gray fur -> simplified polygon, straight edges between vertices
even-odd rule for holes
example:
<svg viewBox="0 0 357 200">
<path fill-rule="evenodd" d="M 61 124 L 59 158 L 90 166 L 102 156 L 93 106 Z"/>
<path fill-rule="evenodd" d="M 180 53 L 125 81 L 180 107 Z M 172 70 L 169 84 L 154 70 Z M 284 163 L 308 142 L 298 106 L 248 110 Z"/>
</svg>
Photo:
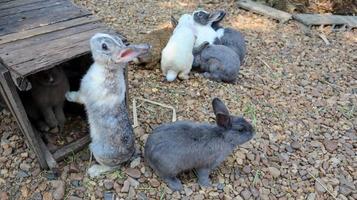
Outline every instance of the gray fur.
<svg viewBox="0 0 357 200">
<path fill-rule="evenodd" d="M 90 132 L 92 140 L 90 148 L 95 158 L 100 165 L 93 165 L 87 172 L 92 176 L 97 176 L 104 172 L 116 167 L 121 163 L 128 161 L 132 156 L 135 150 L 134 145 L 134 134 L 127 110 L 125 99 L 126 85 L 125 87 L 124 69 L 129 61 L 138 56 L 148 52 L 149 45 L 132 45 L 126 46 L 117 35 L 111 35 L 98 33 L 90 39 L 91 50 L 94 62 L 82 80 L 80 88 L 78 92 L 70 92 L 66 94 L 67 100 L 84 104 L 87 112 L 90 128 Z"/>
<path fill-rule="evenodd" d="M 210 45 L 206 42 L 193 51 L 194 57 L 193 67 L 197 68 L 201 71 L 205 72 L 204 75 L 205 77 L 219 82 L 221 81 L 229 83 L 234 83 L 236 80 L 239 72 L 240 66 L 240 60 L 236 53 L 231 49 L 223 45 Z"/>
<path fill-rule="evenodd" d="M 210 13 L 206 11 L 197 11 L 195 12 L 194 13 L 194 18 L 195 22 L 196 22 L 203 25 L 207 25 L 209 21 L 209 16 L 213 14 L 214 13 L 219 13 L 219 17 L 214 19 L 216 20 L 211 23 L 211 26 L 214 30 L 219 32 L 223 32 L 223 34 L 220 38 L 216 38 L 216 39 L 213 44 L 219 45 L 223 45 L 229 47 L 235 51 L 239 56 L 240 60 L 240 63 L 243 64 L 245 55 L 246 53 L 246 46 L 244 37 L 241 32 L 238 31 L 232 28 L 225 28 L 221 27 L 219 23 L 222 21 L 226 14 L 224 11 L 217 11 Z"/>
<path fill-rule="evenodd" d="M 168 185 L 173 190 L 182 190 L 182 185 L 177 176 L 179 173 L 187 170 L 196 169 L 200 186 L 210 186 L 209 172 L 214 169 L 239 145 L 249 141 L 255 134 L 252 126 L 243 118 L 230 115 L 223 102 L 216 97 L 212 102 L 213 107 L 216 118 L 217 125 L 206 123 L 198 123 L 191 121 L 181 121 L 164 124 L 154 129 L 152 134 L 148 138 L 145 147 L 145 157 L 146 161 L 154 170 Z"/>
<path fill-rule="evenodd" d="M 30 119 L 36 126 L 40 131 L 47 131 L 51 128 L 58 127 L 61 132 L 65 122 L 65 116 L 63 110 L 64 103 L 65 99 L 65 94 L 69 89 L 69 83 L 67 78 L 61 67 L 56 67 L 45 71 L 39 72 L 33 75 L 29 76 L 29 80 L 32 85 L 32 89 L 24 95 L 23 102 L 26 111 Z"/>
</svg>

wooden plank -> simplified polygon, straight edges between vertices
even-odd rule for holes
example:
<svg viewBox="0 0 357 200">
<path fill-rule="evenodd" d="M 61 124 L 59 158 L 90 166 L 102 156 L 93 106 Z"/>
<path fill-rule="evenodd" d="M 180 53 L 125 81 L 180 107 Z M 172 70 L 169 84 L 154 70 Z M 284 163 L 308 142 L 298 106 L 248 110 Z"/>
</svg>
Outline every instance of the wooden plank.
<svg viewBox="0 0 357 200">
<path fill-rule="evenodd" d="M 18 32 L 48 25 L 73 19 L 90 15 L 91 14 L 87 11 L 82 10 L 72 5 L 63 6 L 59 5 L 61 6 L 57 6 L 50 8 L 52 9 L 45 8 L 37 10 L 30 11 L 32 15 L 28 15 L 24 13 L 19 14 L 15 17 L 12 17 L 6 21 L 3 17 L 0 22 L 0 26 L 4 26 L 0 31 L 0 36 L 16 32 Z"/>
<path fill-rule="evenodd" d="M 49 150 L 41 138 L 38 139 L 38 140 L 43 153 L 44 153 L 47 164 L 50 169 L 56 169 L 57 171 L 58 167 L 58 164 L 51 153 L 50 152 Z"/>
<path fill-rule="evenodd" d="M 2 10 L 16 7 L 30 4 L 37 2 L 43 1 L 47 1 L 45 0 L 11 0 L 13 1 L 0 2 L 0 11 Z"/>
<path fill-rule="evenodd" d="M 108 32 L 109 30 L 104 27 L 100 27 L 95 29 L 77 34 L 64 38 L 57 39 L 50 42 L 46 44 L 42 44 L 31 46 L 31 48 L 21 49 L 15 51 L 1 57 L 8 66 L 10 68 L 15 71 L 22 76 L 26 76 L 33 73 L 50 68 L 54 66 L 89 52 L 90 51 L 89 44 L 89 40 L 95 33 L 100 32 Z"/>
<path fill-rule="evenodd" d="M 296 14 L 292 17 L 296 20 L 308 26 L 315 25 L 324 25 L 341 24 L 345 24 L 346 22 L 343 18 L 342 16 L 332 15 L 311 14 L 310 14 Z"/>
<path fill-rule="evenodd" d="M 35 2 L 30 4 L 26 4 L 21 6 L 10 8 L 5 9 L 1 10 L 0 14 L 0 18 L 4 16 L 12 15 L 25 12 L 42 8 L 46 8 L 51 7 L 55 5 L 59 5 L 59 4 L 63 3 L 63 1 L 53 0 L 49 0 L 45 2 L 43 1 Z"/>
<path fill-rule="evenodd" d="M 4 98 L 6 98 L 9 103 L 9 106 L 12 111 L 13 116 L 15 117 L 18 124 L 21 128 L 20 128 L 26 139 L 28 145 L 33 151 L 37 157 L 41 167 L 46 168 L 48 167 L 43 153 L 39 144 L 37 138 L 30 122 L 28 118 L 16 89 L 15 85 L 13 84 L 12 79 L 8 70 L 0 63 L 0 82 L 1 86 L 5 93 Z"/>
<path fill-rule="evenodd" d="M 60 161 L 64 159 L 67 155 L 71 153 L 75 153 L 81 150 L 87 145 L 89 144 L 91 139 L 89 134 L 65 146 L 53 153 L 53 156 L 56 161 Z"/>
<path fill-rule="evenodd" d="M 249 10 L 256 13 L 260 14 L 265 15 L 274 19 L 278 20 L 283 23 L 291 19 L 292 17 L 292 15 L 288 13 L 262 4 L 254 2 L 250 0 L 241 0 L 237 2 L 238 6 L 244 9 Z"/>
<path fill-rule="evenodd" d="M 21 33 L 17 34 L 13 34 L 7 35 L 5 37 L 5 42 L 10 40 L 18 39 L 15 37 L 6 37 L 7 36 L 17 35 L 20 36 L 27 37 L 29 36 L 31 38 L 21 39 L 17 41 L 9 42 L 4 44 L 2 40 L 0 38 L 0 57 L 9 52 L 15 51 L 15 50 L 23 48 L 27 48 L 31 46 L 50 42 L 51 41 L 61 38 L 69 37 L 69 36 L 90 30 L 94 29 L 100 26 L 102 26 L 98 23 L 88 23 L 80 26 L 76 26 L 67 28 L 59 29 L 61 28 L 54 25 L 50 25 L 54 28 L 58 28 L 59 30 L 46 34 L 42 34 L 31 37 L 31 35 L 21 35 Z M 86 20 L 87 21 L 94 21 L 93 17 L 90 18 L 92 19 Z M 41 31 L 50 31 L 47 29 L 43 30 Z M 38 32 L 33 33 L 36 34 L 40 32 Z"/>
</svg>

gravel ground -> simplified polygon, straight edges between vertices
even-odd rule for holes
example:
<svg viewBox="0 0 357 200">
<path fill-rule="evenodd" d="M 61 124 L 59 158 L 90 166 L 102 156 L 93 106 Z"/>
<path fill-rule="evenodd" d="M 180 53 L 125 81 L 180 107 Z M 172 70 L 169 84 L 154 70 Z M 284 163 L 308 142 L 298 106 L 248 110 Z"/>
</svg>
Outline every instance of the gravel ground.
<svg viewBox="0 0 357 200">
<path fill-rule="evenodd" d="M 7 111 L 0 111 L 0 135 L 1 139 L 0 154 L 0 199 L 99 199 L 114 193 L 118 198 L 145 199 L 278 199 L 333 199 L 350 200 L 357 199 L 357 159 L 356 155 L 357 141 L 357 76 L 356 59 L 357 45 L 356 30 L 351 32 L 330 32 L 328 28 L 309 31 L 301 27 L 295 22 L 280 24 L 272 20 L 238 9 L 233 0 L 224 2 L 209 0 L 196 2 L 179 0 L 169 2 L 159 1 L 126 1 L 76 0 L 75 2 L 88 8 L 108 24 L 122 33 L 131 41 L 139 40 L 143 34 L 168 24 L 170 13 L 178 17 L 181 13 L 190 12 L 200 6 L 208 10 L 221 9 L 227 10 L 225 25 L 237 28 L 246 36 L 248 55 L 236 85 L 218 83 L 207 80 L 193 72 L 190 79 L 183 82 L 165 83 L 158 66 L 155 70 L 143 70 L 135 66 L 130 66 L 129 80 L 130 98 L 142 97 L 174 106 L 177 110 L 178 119 L 189 119 L 199 121 L 212 121 L 211 99 L 216 96 L 224 100 L 233 114 L 243 115 L 251 120 L 256 129 L 257 135 L 252 141 L 240 147 L 217 169 L 211 175 L 214 184 L 212 188 L 202 189 L 198 186 L 194 173 L 190 172 L 181 175 L 184 185 L 184 192 L 171 192 L 162 181 L 144 163 L 140 156 L 118 170 L 95 179 L 90 179 L 84 172 L 88 168 L 89 153 L 88 149 L 68 157 L 61 165 L 62 175 L 55 181 L 50 173 L 40 170 L 32 152 L 27 149 L 16 123 Z M 156 106 L 146 105 L 138 109 L 140 126 L 135 129 L 138 150 L 142 151 L 143 145 L 152 128 L 159 124 L 170 120 L 170 111 Z M 318 34 L 324 34 L 331 44 L 327 46 Z"/>
</svg>

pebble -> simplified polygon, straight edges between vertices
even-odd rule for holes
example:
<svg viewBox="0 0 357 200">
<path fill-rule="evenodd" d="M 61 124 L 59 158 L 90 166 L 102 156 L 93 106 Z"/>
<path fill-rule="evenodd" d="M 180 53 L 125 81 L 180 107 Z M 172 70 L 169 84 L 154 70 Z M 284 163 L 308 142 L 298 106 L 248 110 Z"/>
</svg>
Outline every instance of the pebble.
<svg viewBox="0 0 357 200">
<path fill-rule="evenodd" d="M 240 193 L 244 200 L 248 200 L 251 196 L 251 192 L 249 190 L 245 189 Z"/>
<path fill-rule="evenodd" d="M 297 141 L 295 141 L 290 144 L 290 145 L 292 148 L 297 150 L 301 148 L 301 144 Z"/>
<path fill-rule="evenodd" d="M 9 200 L 9 196 L 7 192 L 1 192 L 0 195 L 0 199 L 3 200 Z"/>
<path fill-rule="evenodd" d="M 33 200 L 42 200 L 43 198 L 40 192 L 35 192 L 30 199 Z"/>
<path fill-rule="evenodd" d="M 326 192 L 326 191 L 321 185 L 318 181 L 315 181 L 315 188 L 317 192 L 322 193 Z"/>
<path fill-rule="evenodd" d="M 136 178 L 140 178 L 141 174 L 139 170 L 138 169 L 130 168 L 126 170 L 126 174 L 130 176 L 131 177 Z"/>
<path fill-rule="evenodd" d="M 140 183 L 136 180 L 130 177 L 129 176 L 127 180 L 129 181 L 130 185 L 131 186 L 135 188 L 137 188 Z"/>
<path fill-rule="evenodd" d="M 306 200 L 315 200 L 316 196 L 316 194 L 314 193 L 310 193 L 307 198 Z"/>
<path fill-rule="evenodd" d="M 267 168 L 269 169 L 271 175 L 275 178 L 276 178 L 280 176 L 280 170 L 276 169 L 278 168 L 272 167 Z"/>
<path fill-rule="evenodd" d="M 25 163 L 21 163 L 20 165 L 20 169 L 27 172 L 31 169 L 31 166 L 29 164 Z"/>
<path fill-rule="evenodd" d="M 217 186 L 217 190 L 223 190 L 223 189 L 225 185 L 222 183 L 218 183 Z"/>
<path fill-rule="evenodd" d="M 204 200 L 205 198 L 203 194 L 198 194 L 193 196 L 193 200 Z"/>
<path fill-rule="evenodd" d="M 148 198 L 144 192 L 139 192 L 137 195 L 137 199 L 140 200 L 148 200 Z"/>
<path fill-rule="evenodd" d="M 128 180 L 125 180 L 122 189 L 121 187 L 121 192 L 127 193 L 128 191 L 129 193 L 130 183 Z"/>
<path fill-rule="evenodd" d="M 154 177 L 152 180 L 151 178 L 149 182 L 151 186 L 155 188 L 160 186 L 160 182 L 156 179 Z"/>
<path fill-rule="evenodd" d="M 193 192 L 191 188 L 186 187 L 185 186 L 184 191 L 187 197 L 188 196 L 192 195 Z"/>
<path fill-rule="evenodd" d="M 43 200 L 52 200 L 53 199 L 52 194 L 51 192 L 44 192 L 43 195 Z"/>
<path fill-rule="evenodd" d="M 134 198 L 136 194 L 135 189 L 132 187 L 130 187 L 128 195 L 128 199 L 134 199 Z"/>
<path fill-rule="evenodd" d="M 335 151 L 338 147 L 338 142 L 333 140 L 324 140 L 324 145 L 327 151 L 331 153 Z"/>
<path fill-rule="evenodd" d="M 53 198 L 56 200 L 58 200 L 63 199 L 65 191 L 65 183 L 63 181 L 57 180 L 55 180 L 51 182 L 52 184 L 52 188 L 53 186 L 54 190 L 52 194 Z"/>
<path fill-rule="evenodd" d="M 247 165 L 243 167 L 243 171 L 244 173 L 249 174 L 251 171 L 251 167 L 248 165 Z"/>
<path fill-rule="evenodd" d="M 75 196 L 70 196 L 66 199 L 69 200 L 82 200 L 82 198 Z"/>
<path fill-rule="evenodd" d="M 140 165 L 141 159 L 142 158 L 138 157 L 134 159 L 130 164 L 130 168 L 134 168 Z"/>
<path fill-rule="evenodd" d="M 104 180 L 104 185 L 105 189 L 109 190 L 113 188 L 114 184 L 112 180 Z"/>
</svg>

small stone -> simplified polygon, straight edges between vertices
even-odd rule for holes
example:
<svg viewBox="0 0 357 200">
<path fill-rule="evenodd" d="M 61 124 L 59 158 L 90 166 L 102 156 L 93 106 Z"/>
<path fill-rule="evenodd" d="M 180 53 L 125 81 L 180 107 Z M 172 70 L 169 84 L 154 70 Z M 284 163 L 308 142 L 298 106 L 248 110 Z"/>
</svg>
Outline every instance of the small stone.
<svg viewBox="0 0 357 200">
<path fill-rule="evenodd" d="M 30 199 L 33 200 L 42 200 L 43 198 L 40 192 L 35 192 Z"/>
<path fill-rule="evenodd" d="M 324 142 L 323 142 L 325 147 L 327 151 L 331 153 L 335 151 L 338 147 L 338 142 L 333 140 L 324 140 Z"/>
<path fill-rule="evenodd" d="M 79 173 L 80 171 L 77 166 L 76 166 L 73 164 L 72 164 L 69 166 L 68 173 Z"/>
<path fill-rule="evenodd" d="M 211 191 L 213 192 L 209 192 L 209 196 L 214 198 L 219 196 L 219 193 L 217 192 Z"/>
<path fill-rule="evenodd" d="M 198 194 L 194 196 L 193 199 L 194 200 L 204 200 L 205 199 L 204 195 L 200 194 Z"/>
<path fill-rule="evenodd" d="M 141 174 L 139 170 L 138 169 L 130 168 L 126 170 L 126 174 L 133 178 L 140 178 Z"/>
<path fill-rule="evenodd" d="M 136 194 L 135 189 L 132 187 L 130 187 L 128 195 L 128 199 L 134 199 L 134 198 Z"/>
<path fill-rule="evenodd" d="M 115 195 L 114 194 L 114 193 L 109 191 L 105 191 L 103 195 L 104 199 L 105 200 L 113 200 Z"/>
<path fill-rule="evenodd" d="M 248 165 L 247 165 L 243 167 L 243 171 L 244 173 L 249 174 L 251 171 L 251 167 Z"/>
<path fill-rule="evenodd" d="M 44 192 L 43 195 L 43 200 L 52 200 L 53 198 L 51 192 Z"/>
<path fill-rule="evenodd" d="M 315 200 L 316 196 L 316 194 L 314 193 L 310 193 L 307 198 L 307 200 Z"/>
<path fill-rule="evenodd" d="M 7 192 L 1 192 L 0 195 L 0 199 L 3 200 L 9 200 L 9 196 Z"/>
<path fill-rule="evenodd" d="M 260 193 L 259 192 L 256 188 L 252 187 L 250 187 L 250 190 L 254 198 L 257 198 L 258 197 Z"/>
<path fill-rule="evenodd" d="M 346 185 L 341 185 L 339 191 L 340 193 L 346 196 L 350 195 L 351 194 L 353 190 L 349 187 Z"/>
<path fill-rule="evenodd" d="M 151 186 L 155 188 L 160 186 L 160 182 L 156 179 L 154 177 L 152 180 L 151 178 L 149 182 Z"/>
<path fill-rule="evenodd" d="M 27 172 L 31 169 L 31 166 L 29 164 L 25 163 L 21 163 L 20 165 L 20 169 Z"/>
<path fill-rule="evenodd" d="M 122 189 L 121 187 L 121 192 L 127 193 L 128 191 L 129 193 L 130 182 L 127 180 L 125 180 Z"/>
<path fill-rule="evenodd" d="M 144 192 L 139 192 L 137 195 L 137 199 L 140 200 L 148 200 L 148 198 Z"/>
<path fill-rule="evenodd" d="M 130 177 L 128 177 L 127 180 L 129 181 L 130 185 L 131 186 L 135 188 L 137 188 L 140 183 L 136 180 Z"/>
<path fill-rule="evenodd" d="M 54 190 L 52 194 L 53 198 L 57 200 L 63 199 L 65 191 L 65 183 L 63 181 L 57 180 L 55 180 L 51 182 L 52 184 L 52 188 L 53 186 Z"/>
<path fill-rule="evenodd" d="M 28 152 L 24 152 L 19 155 L 23 158 L 27 158 L 28 156 Z"/>
<path fill-rule="evenodd" d="M 109 190 L 113 188 L 114 184 L 112 180 L 106 180 L 105 179 L 104 184 L 105 189 Z"/>
<path fill-rule="evenodd" d="M 280 176 L 280 172 L 277 168 L 273 167 L 269 167 L 268 169 L 269 169 L 271 175 L 275 178 L 279 177 Z"/>
<path fill-rule="evenodd" d="M 186 188 L 185 186 L 184 191 L 186 195 L 187 196 L 193 195 L 191 194 L 193 193 L 192 189 L 191 189 L 187 187 Z"/>
<path fill-rule="evenodd" d="M 236 200 L 242 200 L 244 199 L 240 196 L 238 195 L 233 199 Z"/>
<path fill-rule="evenodd" d="M 70 196 L 66 199 L 71 200 L 82 200 L 82 198 L 75 196 Z"/>
<path fill-rule="evenodd" d="M 121 185 L 116 182 L 115 181 L 113 187 L 116 193 L 120 193 L 121 189 Z"/>
<path fill-rule="evenodd" d="M 141 159 L 142 158 L 138 157 L 134 159 L 130 164 L 130 168 L 134 168 L 140 165 Z"/>
<path fill-rule="evenodd" d="M 240 193 L 243 198 L 243 199 L 248 200 L 251 196 L 251 192 L 248 190 L 246 189 L 244 190 Z"/>
<path fill-rule="evenodd" d="M 21 178 L 29 177 L 30 175 L 24 171 L 22 170 L 21 170 L 17 173 L 16 177 Z"/>
<path fill-rule="evenodd" d="M 77 180 L 72 180 L 71 183 L 72 186 L 76 187 L 80 187 L 81 185 L 81 181 Z"/>
<path fill-rule="evenodd" d="M 217 190 L 223 190 L 224 186 L 224 184 L 222 183 L 218 183 L 217 186 Z"/>
<path fill-rule="evenodd" d="M 326 192 L 326 191 L 321 185 L 318 181 L 315 181 L 315 188 L 317 192 L 322 193 Z"/>
<path fill-rule="evenodd" d="M 301 144 L 297 141 L 295 141 L 291 143 L 290 146 L 294 149 L 300 149 L 301 148 Z"/>
<path fill-rule="evenodd" d="M 26 200 L 29 194 L 29 189 L 25 186 L 24 186 L 20 189 L 22 197 L 24 197 Z"/>
</svg>

